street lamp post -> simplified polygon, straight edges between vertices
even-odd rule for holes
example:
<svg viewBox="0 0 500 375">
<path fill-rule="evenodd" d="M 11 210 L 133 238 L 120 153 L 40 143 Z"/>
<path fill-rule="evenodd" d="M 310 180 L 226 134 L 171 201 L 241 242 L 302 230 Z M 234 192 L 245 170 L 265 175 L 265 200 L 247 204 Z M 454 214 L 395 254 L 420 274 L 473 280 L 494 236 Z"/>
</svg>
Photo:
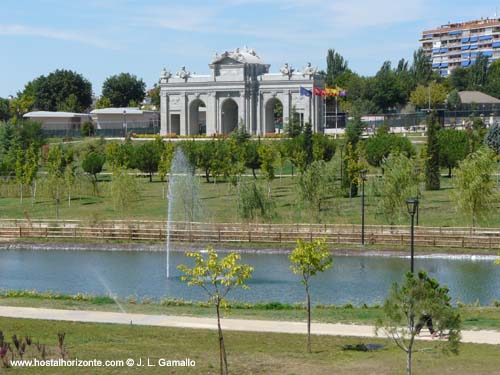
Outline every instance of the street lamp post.
<svg viewBox="0 0 500 375">
<path fill-rule="evenodd" d="M 365 189 L 365 185 L 367 170 L 362 170 L 360 171 L 360 175 L 362 182 L 362 231 L 361 242 L 363 246 L 365 243 Z"/>
<path fill-rule="evenodd" d="M 419 226 L 419 204 L 417 204 L 416 211 L 416 226 Z M 419 175 L 420 175 L 421 169 L 420 167 L 416 167 L 415 169 L 415 173 L 417 177 L 418 184 L 420 184 Z M 417 196 L 417 200 L 419 200 L 420 196 L 420 189 L 418 189 Z"/>
<path fill-rule="evenodd" d="M 125 139 L 127 137 L 128 129 L 127 129 L 126 110 L 123 110 L 123 126 L 125 135 Z"/>
<path fill-rule="evenodd" d="M 414 218 L 417 211 L 419 202 L 418 198 L 408 198 L 407 200 L 406 198 L 406 203 L 408 211 L 411 217 L 411 272 L 414 273 Z"/>
</svg>

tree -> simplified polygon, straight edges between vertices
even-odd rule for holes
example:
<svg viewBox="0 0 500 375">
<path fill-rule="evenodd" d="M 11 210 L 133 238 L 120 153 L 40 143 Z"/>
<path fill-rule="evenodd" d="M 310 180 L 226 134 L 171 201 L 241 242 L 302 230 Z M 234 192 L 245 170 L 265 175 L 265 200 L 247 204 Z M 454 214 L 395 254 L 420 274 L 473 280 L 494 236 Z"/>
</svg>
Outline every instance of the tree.
<svg viewBox="0 0 500 375">
<path fill-rule="evenodd" d="M 61 199 L 63 193 L 64 181 L 64 172 L 65 166 L 63 154 L 61 147 L 59 145 L 57 146 L 50 147 L 47 158 L 46 171 L 47 169 L 46 180 L 46 187 L 51 197 L 55 204 L 56 214 L 56 220 L 59 220 L 59 210 Z"/>
<path fill-rule="evenodd" d="M 85 121 L 82 125 L 81 129 L 81 133 L 83 137 L 88 137 L 95 136 L 95 128 L 94 124 L 90 121 Z"/>
<path fill-rule="evenodd" d="M 431 62 L 430 62 L 428 57 L 425 53 L 422 48 L 420 48 L 414 52 L 413 57 L 413 63 L 410 70 L 413 76 L 414 83 L 417 85 L 428 85 L 432 78 L 433 74 Z"/>
<path fill-rule="evenodd" d="M 404 103 L 404 98 L 405 96 L 402 89 L 401 84 L 397 77 L 395 71 L 392 69 L 390 61 L 385 61 L 382 66 L 373 79 L 372 95 L 372 99 L 375 104 L 383 110 L 386 110 L 395 107 Z"/>
<path fill-rule="evenodd" d="M 307 351 L 311 354 L 311 300 L 310 298 L 311 278 L 317 274 L 325 271 L 333 265 L 333 259 L 330 251 L 329 251 L 324 239 L 318 239 L 311 242 L 306 242 L 302 240 L 297 240 L 297 246 L 289 256 L 292 272 L 301 276 L 302 280 L 301 281 L 305 288 L 306 294 L 307 326 Z"/>
<path fill-rule="evenodd" d="M 11 116 L 10 109 L 10 102 L 9 100 L 4 98 L 0 98 L 0 121 L 7 121 L 9 120 Z"/>
<path fill-rule="evenodd" d="M 245 148 L 245 158 L 246 162 L 245 163 L 246 167 L 252 169 L 252 173 L 255 179 L 257 178 L 256 173 L 256 169 L 260 169 L 261 165 L 261 161 L 259 156 L 258 149 L 260 141 L 259 142 L 255 142 L 251 141 L 253 142 L 247 142 Z"/>
<path fill-rule="evenodd" d="M 238 213 L 243 219 L 252 220 L 260 217 L 265 220 L 269 220 L 273 217 L 275 204 L 264 192 L 262 188 L 258 186 L 255 180 L 252 181 L 241 185 L 239 190 L 238 199 Z"/>
<path fill-rule="evenodd" d="M 469 150 L 472 154 L 481 147 L 484 142 L 487 131 L 486 126 L 482 117 L 475 118 L 471 117 L 469 121 L 466 124 L 466 131 L 469 143 Z"/>
<path fill-rule="evenodd" d="M 109 186 L 111 198 L 115 212 L 119 215 L 122 220 L 124 219 L 127 212 L 132 206 L 133 202 L 137 201 L 140 197 L 140 191 L 135 177 L 128 174 L 126 169 L 119 167 L 114 170 L 111 182 Z"/>
<path fill-rule="evenodd" d="M 259 158 L 261 161 L 261 171 L 267 181 L 268 189 L 268 197 L 271 198 L 271 184 L 275 177 L 275 171 L 274 166 L 276 159 L 276 151 L 272 144 L 267 143 L 259 145 L 258 150 Z"/>
<path fill-rule="evenodd" d="M 487 79 L 486 88 L 485 90 L 488 94 L 498 98 L 500 97 L 500 89 L 499 91 L 500 83 L 500 62 L 496 59 L 490 66 L 488 70 L 488 74 Z"/>
<path fill-rule="evenodd" d="M 139 79 L 134 75 L 127 73 L 122 73 L 120 74 L 109 77 L 104 81 L 102 89 L 102 96 L 108 98 L 113 107 L 127 107 L 132 100 L 138 103 L 142 102 L 145 96 L 145 89 L 146 85 L 142 79 Z"/>
<path fill-rule="evenodd" d="M 323 160 L 327 162 L 331 160 L 335 154 L 336 146 L 335 141 L 331 139 L 327 136 L 321 133 L 315 133 L 312 137 L 312 148 L 313 160 L 317 161 L 319 160 Z"/>
<path fill-rule="evenodd" d="M 466 68 L 462 67 L 455 67 L 452 71 L 448 79 L 452 87 L 456 90 L 460 92 L 468 89 L 470 84 L 471 79 L 470 74 L 470 70 Z"/>
<path fill-rule="evenodd" d="M 485 138 L 484 141 L 485 144 L 498 155 L 500 154 L 500 125 L 499 123 L 495 123 L 489 128 Z"/>
<path fill-rule="evenodd" d="M 35 145 L 31 144 L 26 152 L 19 148 L 17 150 L 16 154 L 15 171 L 17 180 L 20 187 L 20 199 L 21 205 L 23 202 L 23 192 L 25 186 L 29 186 L 31 191 L 32 199 L 32 203 L 34 203 L 35 191 L 34 185 L 36 177 L 39 167 L 39 155 Z"/>
<path fill-rule="evenodd" d="M 449 109 L 456 110 L 460 109 L 462 104 L 461 99 L 459 93 L 457 89 L 453 89 L 448 95 L 447 100 L 447 106 Z"/>
<path fill-rule="evenodd" d="M 368 163 L 373 166 L 379 167 L 384 160 L 391 153 L 400 153 L 408 157 L 415 156 L 415 148 L 409 139 L 405 137 L 402 137 L 396 134 L 377 132 L 376 134 L 365 141 L 363 145 Z"/>
<path fill-rule="evenodd" d="M 397 153 L 391 153 L 382 164 L 384 172 L 377 190 L 380 192 L 379 209 L 382 214 L 391 225 L 395 224 L 406 208 L 405 203 L 406 199 L 412 197 L 418 197 L 420 194 L 420 184 L 419 177 L 414 160 L 409 158 L 404 155 Z"/>
<path fill-rule="evenodd" d="M 296 111 L 295 107 L 293 107 L 291 116 L 288 123 L 285 127 L 285 134 L 290 138 L 294 138 L 298 136 L 302 133 L 302 127 L 299 115 Z"/>
<path fill-rule="evenodd" d="M 98 99 L 97 100 L 95 106 L 96 109 L 101 109 L 113 107 L 112 106 L 111 100 L 108 97 L 102 96 Z"/>
<path fill-rule="evenodd" d="M 104 155 L 96 150 L 90 149 L 84 155 L 81 164 L 83 171 L 90 175 L 93 187 L 94 193 L 96 196 L 98 193 L 98 174 L 101 173 L 106 159 Z"/>
<path fill-rule="evenodd" d="M 337 175 L 338 175 L 333 164 L 328 164 L 324 161 L 321 160 L 312 162 L 300 176 L 297 183 L 300 199 L 308 204 L 316 214 L 319 221 L 323 202 L 328 198 L 334 194 L 333 189 Z"/>
<path fill-rule="evenodd" d="M 158 173 L 159 177 L 163 184 L 163 197 L 165 197 L 165 183 L 164 185 L 165 177 L 170 171 L 175 152 L 175 145 L 171 142 L 167 142 L 161 154 L 159 163 L 158 168 Z"/>
<path fill-rule="evenodd" d="M 435 114 L 437 113 L 433 112 L 427 117 L 427 142 L 425 168 L 426 190 L 440 190 L 440 180 L 439 157 L 439 148 L 438 133 L 440 126 Z"/>
<path fill-rule="evenodd" d="M 26 85 L 22 94 L 26 97 L 28 96 L 33 98 L 33 105 L 37 110 L 54 111 L 59 111 L 70 110 L 73 112 L 82 112 L 92 105 L 92 87 L 90 82 L 80 74 L 70 70 L 59 69 L 46 76 L 41 76 Z"/>
<path fill-rule="evenodd" d="M 302 137 L 303 150 L 304 150 L 306 158 L 306 165 L 309 165 L 313 160 L 314 155 L 313 154 L 313 135 L 311 125 L 310 123 L 306 123 L 304 129 L 304 131 L 301 137 Z"/>
<path fill-rule="evenodd" d="M 194 260 L 194 264 L 192 268 L 179 264 L 178 269 L 185 274 L 180 278 L 190 286 L 197 286 L 203 289 L 208 298 L 208 302 L 215 307 L 217 316 L 220 362 L 220 375 L 229 375 L 225 344 L 220 321 L 221 319 L 221 309 L 225 306 L 229 292 L 234 289 L 239 287 L 244 289 L 248 288 L 245 283 L 251 276 L 253 271 L 252 267 L 248 265 L 239 263 L 241 259 L 239 254 L 232 252 L 223 258 L 219 258 L 218 254 L 209 246 L 206 250 L 206 258 L 199 252 L 187 252 L 186 255 Z"/>
<path fill-rule="evenodd" d="M 469 88 L 474 89 L 482 89 L 486 86 L 488 78 L 488 73 L 489 57 L 479 52 L 474 64 L 469 68 Z"/>
<path fill-rule="evenodd" d="M 467 156 L 466 159 L 459 163 L 459 167 L 455 171 L 454 189 L 451 194 L 457 208 L 465 215 L 470 217 L 472 226 L 475 226 L 478 220 L 483 214 L 487 212 L 495 197 L 494 189 L 495 185 L 492 175 L 496 168 L 493 151 L 483 148 Z"/>
<path fill-rule="evenodd" d="M 464 131 L 460 131 L 452 129 L 441 129 L 438 133 L 439 157 L 440 165 L 449 169 L 448 177 L 452 178 L 452 169 L 457 167 L 458 163 L 466 157 L 468 153 L 468 140 L 467 135 Z"/>
<path fill-rule="evenodd" d="M 429 348 L 415 349 L 415 339 L 419 332 L 419 325 L 421 316 L 431 316 L 433 321 L 437 323 L 436 331 L 443 338 L 445 334 L 446 340 L 433 341 L 434 348 L 440 348 L 445 352 L 450 352 L 457 355 L 460 340 L 461 320 L 458 312 L 450 305 L 451 299 L 448 288 L 440 285 L 436 280 L 429 277 L 422 271 L 415 277 L 414 273 L 408 272 L 401 286 L 394 283 L 386 300 L 383 307 L 384 317 L 379 319 L 377 323 L 377 333 L 381 331 L 394 341 L 397 346 L 407 354 L 406 370 L 408 375 L 412 374 L 412 353 L 429 350 Z"/>
<path fill-rule="evenodd" d="M 161 154 L 154 142 L 145 142 L 139 146 L 135 147 L 134 153 L 135 165 L 140 171 L 149 174 L 149 182 L 152 182 L 152 174 L 158 171 L 158 167 L 160 160 Z"/>
<path fill-rule="evenodd" d="M 339 79 L 344 72 L 348 69 L 348 62 L 337 52 L 333 49 L 328 49 L 327 56 L 327 66 L 326 79 L 326 83 L 331 86 L 335 86 L 339 84 Z"/>
<path fill-rule="evenodd" d="M 411 93 L 410 98 L 410 102 L 416 107 L 420 109 L 429 108 L 443 108 L 445 102 L 447 98 L 448 92 L 447 88 L 442 84 L 433 82 L 427 87 L 420 85 Z"/>
</svg>

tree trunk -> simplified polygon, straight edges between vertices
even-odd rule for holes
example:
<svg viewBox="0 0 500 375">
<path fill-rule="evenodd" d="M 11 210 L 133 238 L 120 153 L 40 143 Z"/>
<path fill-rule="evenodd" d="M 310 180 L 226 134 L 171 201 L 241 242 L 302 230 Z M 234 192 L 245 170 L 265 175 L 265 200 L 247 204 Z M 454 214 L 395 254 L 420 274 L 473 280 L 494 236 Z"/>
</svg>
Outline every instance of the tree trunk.
<svg viewBox="0 0 500 375">
<path fill-rule="evenodd" d="M 448 168 L 448 177 L 451 178 L 452 176 L 452 168 L 450 165 Z"/>
<path fill-rule="evenodd" d="M 206 182 L 209 183 L 210 183 L 210 173 L 209 169 L 205 169 L 205 174 Z"/>
<path fill-rule="evenodd" d="M 150 172 L 149 175 L 149 182 L 152 182 L 152 174 L 154 173 Z"/>
<path fill-rule="evenodd" d="M 412 357 L 412 351 L 409 349 L 407 352 L 407 375 L 411 375 L 412 369 L 412 363 L 411 365 Z"/>
<path fill-rule="evenodd" d="M 23 203 L 23 184 L 20 184 L 20 202 L 22 206 Z"/>
<path fill-rule="evenodd" d="M 228 371 L 227 360 L 224 342 L 223 333 L 221 328 L 220 317 L 220 300 L 216 305 L 217 318 L 218 332 L 219 339 L 220 359 L 220 375 L 229 375 Z"/>
<path fill-rule="evenodd" d="M 312 353 L 311 344 L 311 308 L 310 295 L 308 286 L 306 286 L 306 296 L 307 320 L 307 349 L 308 353 Z"/>
<path fill-rule="evenodd" d="M 255 168 L 252 168 L 252 171 L 254 179 L 257 179 Z"/>
</svg>

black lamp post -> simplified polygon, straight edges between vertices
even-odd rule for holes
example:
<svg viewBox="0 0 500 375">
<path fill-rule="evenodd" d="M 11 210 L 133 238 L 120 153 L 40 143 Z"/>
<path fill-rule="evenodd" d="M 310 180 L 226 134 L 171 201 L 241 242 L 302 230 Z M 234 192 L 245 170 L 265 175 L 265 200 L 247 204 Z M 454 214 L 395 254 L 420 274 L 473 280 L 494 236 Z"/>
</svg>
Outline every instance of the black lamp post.
<svg viewBox="0 0 500 375">
<path fill-rule="evenodd" d="M 360 171 L 360 175 L 362 182 L 362 233 L 361 242 L 363 246 L 365 243 L 365 189 L 364 189 L 366 178 L 367 170 L 362 170 Z"/>
<path fill-rule="evenodd" d="M 419 176 L 421 171 L 421 169 L 420 167 L 416 167 L 415 170 L 415 174 L 417 178 L 417 184 L 420 184 Z M 417 202 L 416 215 L 416 226 L 419 226 L 419 207 L 418 202 Z M 417 197 L 417 201 L 419 200 L 419 192 L 420 190 L 418 189 Z"/>
<path fill-rule="evenodd" d="M 418 205 L 419 201 L 418 198 L 408 198 L 406 201 L 407 208 L 409 213 L 411 217 L 411 271 L 413 274 L 414 270 L 414 218 L 417 211 L 418 213 Z"/>
<path fill-rule="evenodd" d="M 126 110 L 123 110 L 123 126 L 125 137 L 126 139 L 128 130 L 127 127 L 127 121 L 126 117 L 127 113 Z"/>
</svg>

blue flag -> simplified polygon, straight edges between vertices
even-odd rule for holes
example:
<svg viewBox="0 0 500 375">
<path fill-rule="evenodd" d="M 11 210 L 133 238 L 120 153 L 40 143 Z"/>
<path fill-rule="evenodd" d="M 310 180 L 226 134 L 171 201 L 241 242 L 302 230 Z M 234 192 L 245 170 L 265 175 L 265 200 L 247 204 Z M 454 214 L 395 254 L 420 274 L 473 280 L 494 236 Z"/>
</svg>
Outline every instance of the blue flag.
<svg viewBox="0 0 500 375">
<path fill-rule="evenodd" d="M 312 91 L 306 89 L 302 87 L 300 87 L 300 95 L 303 96 L 311 97 L 312 95 Z"/>
</svg>

